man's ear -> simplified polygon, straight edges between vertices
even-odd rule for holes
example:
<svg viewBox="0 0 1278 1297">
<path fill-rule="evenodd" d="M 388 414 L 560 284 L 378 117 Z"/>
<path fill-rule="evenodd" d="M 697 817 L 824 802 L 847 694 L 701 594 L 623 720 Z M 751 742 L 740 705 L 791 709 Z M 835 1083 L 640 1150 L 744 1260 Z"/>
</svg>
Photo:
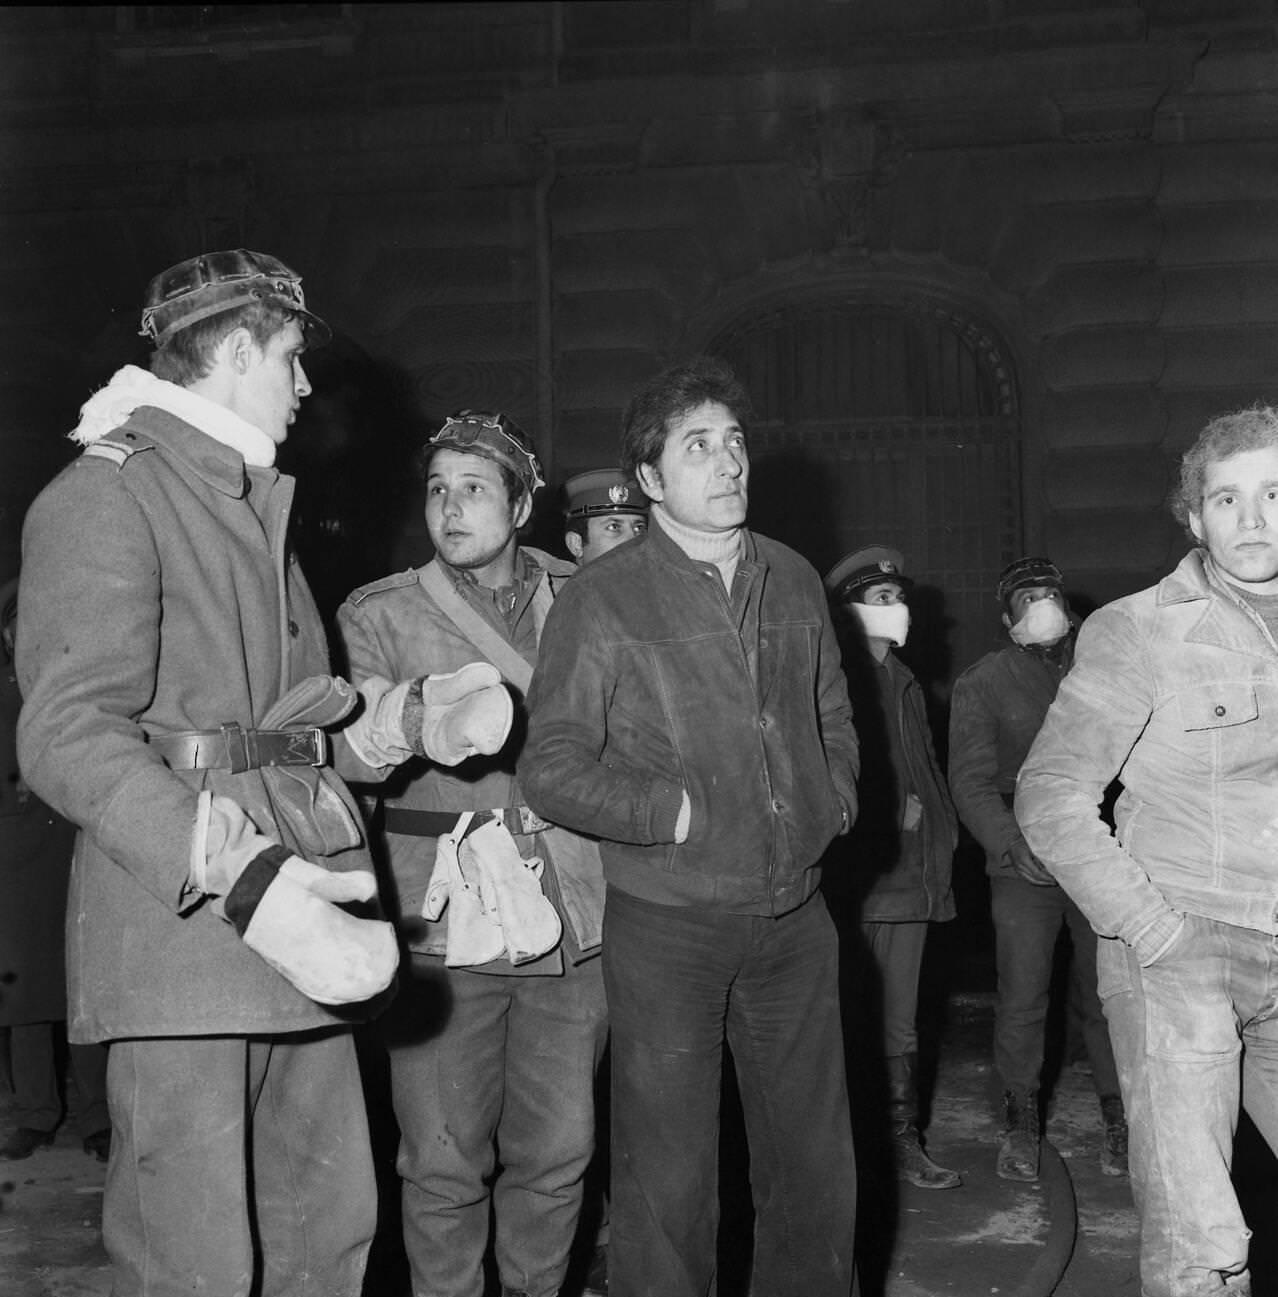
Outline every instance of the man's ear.
<svg viewBox="0 0 1278 1297">
<path fill-rule="evenodd" d="M 1191 532 L 1199 542 L 1203 542 L 1203 533 L 1201 520 L 1201 516 L 1191 511 L 1188 514 L 1188 520 Z"/>
<path fill-rule="evenodd" d="M 526 490 L 515 508 L 514 515 L 514 526 L 517 531 L 528 522 L 532 511 L 532 494 Z"/>
<path fill-rule="evenodd" d="M 569 531 L 565 533 L 565 544 L 567 549 L 574 559 L 580 561 L 584 550 L 584 542 L 582 537 L 575 531 Z"/>
<path fill-rule="evenodd" d="M 256 345 L 250 331 L 244 327 L 237 327 L 227 334 L 219 348 L 223 353 L 233 369 L 239 376 L 247 373 L 253 361 Z"/>
<path fill-rule="evenodd" d="M 636 473 L 637 480 L 645 493 L 650 499 L 660 502 L 664 496 L 662 480 L 660 473 L 656 466 L 644 463 L 637 466 Z"/>
</svg>

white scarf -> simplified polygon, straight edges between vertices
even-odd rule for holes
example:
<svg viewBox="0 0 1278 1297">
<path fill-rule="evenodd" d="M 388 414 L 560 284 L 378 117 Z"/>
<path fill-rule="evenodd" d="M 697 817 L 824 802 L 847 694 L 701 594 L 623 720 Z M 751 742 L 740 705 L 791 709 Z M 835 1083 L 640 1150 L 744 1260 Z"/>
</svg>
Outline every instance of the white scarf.
<svg viewBox="0 0 1278 1297">
<path fill-rule="evenodd" d="M 105 387 L 96 392 L 82 405 L 79 424 L 68 436 L 82 446 L 91 445 L 125 423 L 138 407 L 147 406 L 159 408 L 186 422 L 217 441 L 239 452 L 250 467 L 272 467 L 275 461 L 276 444 L 263 432 L 229 409 L 190 390 L 162 379 L 134 365 L 126 365 L 116 372 Z"/>
</svg>

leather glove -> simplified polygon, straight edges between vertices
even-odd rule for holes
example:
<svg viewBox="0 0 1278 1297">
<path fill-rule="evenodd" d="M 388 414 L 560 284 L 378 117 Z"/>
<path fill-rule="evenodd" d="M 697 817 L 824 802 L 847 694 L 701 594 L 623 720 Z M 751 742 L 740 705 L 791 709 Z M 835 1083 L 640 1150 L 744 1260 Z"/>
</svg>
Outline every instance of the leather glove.
<svg viewBox="0 0 1278 1297">
<path fill-rule="evenodd" d="M 214 910 L 233 925 L 244 943 L 306 995 L 318 1003 L 334 1005 L 363 1002 L 389 987 L 394 975 L 399 956 L 392 926 L 384 921 L 358 918 L 337 907 L 341 902 L 368 901 L 376 894 L 376 879 L 369 870 L 333 873 L 295 856 L 260 833 L 235 801 L 204 791 L 199 796 L 188 883 L 192 889 L 216 898 Z"/>
</svg>

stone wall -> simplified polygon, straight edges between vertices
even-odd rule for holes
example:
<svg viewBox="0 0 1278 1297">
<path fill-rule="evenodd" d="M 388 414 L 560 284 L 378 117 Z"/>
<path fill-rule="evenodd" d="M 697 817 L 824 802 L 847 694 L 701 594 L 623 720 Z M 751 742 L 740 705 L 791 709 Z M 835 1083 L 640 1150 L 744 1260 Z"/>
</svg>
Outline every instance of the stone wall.
<svg viewBox="0 0 1278 1297">
<path fill-rule="evenodd" d="M 1020 546 L 1050 551 L 1091 604 L 1138 587 L 1168 568 L 1184 546 L 1162 505 L 1178 453 L 1211 413 L 1274 398 L 1278 327 L 1278 68 L 1271 0 L 875 0 L 734 0 L 566 4 L 260 6 L 257 22 L 203 26 L 158 8 L 9 9 L 0 14 L 6 76 L 0 108 L 0 328 L 7 343 L 0 379 L 0 575 L 13 568 L 25 503 L 69 453 L 60 438 L 87 392 L 140 351 L 133 335 L 140 289 L 155 269 L 214 245 L 265 247 L 302 270 L 311 299 L 339 331 L 339 346 L 317 366 L 315 412 L 299 424 L 293 450 L 315 483 L 302 508 L 314 547 L 340 559 L 334 588 L 418 555 L 423 541 L 406 462 L 428 421 L 467 404 L 507 408 L 535 434 L 555 478 L 612 458 L 624 399 L 657 366 L 706 346 L 755 310 L 839 292 L 850 302 L 913 292 L 989 323 L 1011 361 L 1020 429 Z"/>
</svg>

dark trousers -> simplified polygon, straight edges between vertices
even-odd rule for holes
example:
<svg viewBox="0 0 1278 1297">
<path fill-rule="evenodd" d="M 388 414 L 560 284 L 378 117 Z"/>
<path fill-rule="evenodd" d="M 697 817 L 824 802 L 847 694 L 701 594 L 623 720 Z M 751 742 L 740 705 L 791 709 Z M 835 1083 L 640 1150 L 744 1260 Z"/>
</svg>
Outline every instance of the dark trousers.
<svg viewBox="0 0 1278 1297">
<path fill-rule="evenodd" d="M 852 1287 L 856 1183 L 838 996 L 838 955 L 836 934 L 821 895 L 781 918 L 739 916 L 648 903 L 609 888 L 604 929 L 604 972 L 612 1031 L 612 1202 L 609 1287 L 612 1297 L 705 1297 L 714 1283 L 718 1208 L 718 1145 L 724 1040 L 732 1050 L 746 1125 L 756 1220 L 752 1291 L 770 1297 L 847 1297 Z"/>
<path fill-rule="evenodd" d="M 103 1237 L 114 1267 L 112 1297 L 187 1297 L 193 1293 L 237 1297 L 358 1297 L 376 1222 L 376 1191 L 362 1089 L 351 1032 L 339 1030 L 272 1037 L 220 1037 L 123 1040 L 111 1043 L 107 1067 L 112 1139 L 103 1209 Z"/>
<path fill-rule="evenodd" d="M 1109 1034 L 1098 996 L 1096 964 L 1097 937 L 1086 919 L 1060 886 L 1038 886 L 1017 878 L 993 876 L 991 880 L 991 906 L 996 939 L 997 990 L 996 995 L 994 1060 L 1003 1088 L 1022 1094 L 1038 1090 L 1043 1063 L 1054 954 L 1062 925 L 1068 926 L 1073 945 L 1070 975 L 1076 988 L 1083 1040 L 1092 1066 L 1094 1087 L 1100 1097 L 1119 1095 L 1119 1085 Z"/>
<path fill-rule="evenodd" d="M 64 1110 L 58 1072 L 58 1061 L 64 1037 L 63 1024 L 54 1022 L 37 1022 L 10 1027 L 10 1067 L 14 1090 L 15 1125 L 44 1132 L 53 1132 L 61 1122 Z M 81 1136 L 86 1137 L 106 1129 L 109 1124 L 106 1096 L 107 1047 L 100 1044 L 67 1046 L 68 1086 L 69 1107 Z"/>
<path fill-rule="evenodd" d="M 483 1262 L 491 1231 L 500 1280 L 505 1288 L 538 1297 L 554 1297 L 563 1281 L 582 1203 L 584 1176 L 594 1148 L 593 1078 L 608 1033 L 598 958 L 568 966 L 562 976 L 505 975 L 446 968 L 442 960 L 415 954 L 410 969 L 401 971 L 400 997 L 381 1025 L 388 1047 L 394 1107 L 402 1135 L 397 1165 L 403 1184 L 404 1241 L 412 1273 L 413 1292 L 421 1297 L 483 1297 Z"/>
</svg>

